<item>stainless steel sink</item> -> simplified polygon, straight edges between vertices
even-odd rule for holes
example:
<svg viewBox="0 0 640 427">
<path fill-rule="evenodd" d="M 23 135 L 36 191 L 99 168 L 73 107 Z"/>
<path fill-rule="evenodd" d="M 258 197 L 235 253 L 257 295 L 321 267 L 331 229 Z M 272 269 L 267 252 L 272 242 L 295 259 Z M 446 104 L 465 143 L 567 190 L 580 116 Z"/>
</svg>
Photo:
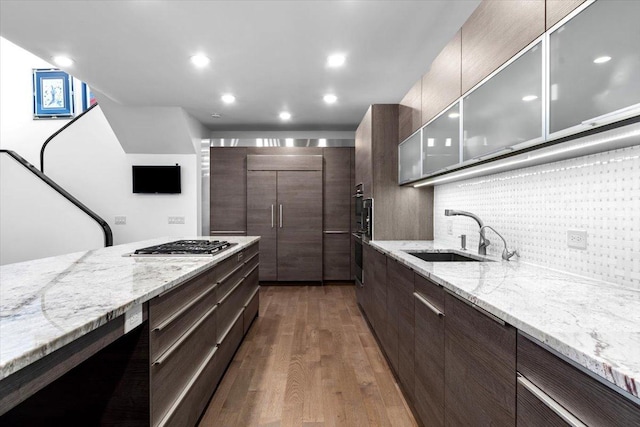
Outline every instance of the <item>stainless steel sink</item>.
<svg viewBox="0 0 640 427">
<path fill-rule="evenodd" d="M 421 259 L 425 261 L 432 262 L 482 262 L 486 260 L 476 259 L 467 256 L 452 252 L 412 252 L 406 251 L 406 253 Z"/>
</svg>

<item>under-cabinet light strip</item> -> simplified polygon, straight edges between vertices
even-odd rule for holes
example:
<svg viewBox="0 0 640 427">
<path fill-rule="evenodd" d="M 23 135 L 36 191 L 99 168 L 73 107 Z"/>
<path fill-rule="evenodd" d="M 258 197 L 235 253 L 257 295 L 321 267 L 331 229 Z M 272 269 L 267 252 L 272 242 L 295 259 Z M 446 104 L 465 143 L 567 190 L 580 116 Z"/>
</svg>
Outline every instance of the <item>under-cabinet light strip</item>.
<svg viewBox="0 0 640 427">
<path fill-rule="evenodd" d="M 558 155 L 573 151 L 580 150 L 603 144 L 614 141 L 640 136 L 640 129 L 635 129 L 618 135 L 614 135 L 580 143 L 576 143 L 567 147 L 563 147 L 536 154 L 532 154 L 525 158 L 506 161 L 497 161 L 490 165 L 485 167 L 475 168 L 468 171 L 453 174 L 439 178 L 429 179 L 423 182 L 414 185 L 415 188 L 440 183 L 451 180 L 455 180 L 472 175 L 481 174 L 489 171 L 517 165 L 525 165 L 541 159 Z"/>
</svg>

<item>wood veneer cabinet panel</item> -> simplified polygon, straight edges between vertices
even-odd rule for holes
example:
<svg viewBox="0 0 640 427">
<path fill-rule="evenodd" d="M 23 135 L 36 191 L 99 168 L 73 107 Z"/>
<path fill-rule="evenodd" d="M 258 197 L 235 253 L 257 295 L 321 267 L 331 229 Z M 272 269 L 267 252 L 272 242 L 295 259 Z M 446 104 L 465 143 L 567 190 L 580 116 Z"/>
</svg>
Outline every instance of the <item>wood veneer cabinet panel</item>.
<svg viewBox="0 0 640 427">
<path fill-rule="evenodd" d="M 247 149 L 239 147 L 212 147 L 210 151 L 211 172 L 210 195 L 210 228 L 212 232 L 219 231 L 246 231 L 246 159 Z"/>
<path fill-rule="evenodd" d="M 516 400 L 516 330 L 509 325 L 503 325 L 476 309 L 446 292 L 445 297 L 446 320 L 445 325 L 445 419 L 446 426 L 481 425 L 514 426 L 515 422 Z"/>
<path fill-rule="evenodd" d="M 399 141 L 403 141 L 414 132 L 419 129 L 422 123 L 422 115 L 421 111 L 422 107 L 422 80 L 418 80 L 412 87 L 401 101 L 399 108 Z"/>
<path fill-rule="evenodd" d="M 523 376 L 587 425 L 602 426 L 635 426 L 640 425 L 640 406 L 628 399 L 561 359 L 519 333 L 517 342 L 518 370 Z"/>
<path fill-rule="evenodd" d="M 561 20 L 583 3 L 586 1 L 584 0 L 546 0 L 546 29 L 550 28 Z"/>
<path fill-rule="evenodd" d="M 260 244 L 260 280 L 267 281 L 277 280 L 277 183 L 277 171 L 247 171 L 247 234 L 261 236 Z"/>
<path fill-rule="evenodd" d="M 349 232 L 342 234 L 323 234 L 323 280 L 351 280 L 351 270 L 350 266 L 351 248 L 351 234 Z"/>
<path fill-rule="evenodd" d="M 414 287 L 414 274 L 412 270 L 394 260 L 387 258 L 387 281 L 388 287 L 393 289 L 396 295 L 397 311 L 397 320 L 396 324 L 398 339 L 398 366 L 397 371 L 402 387 L 411 402 L 413 400 L 414 392 L 414 299 L 413 295 Z"/>
<path fill-rule="evenodd" d="M 291 281 L 322 281 L 322 275 L 322 175 L 322 171 L 278 171 L 278 178 L 277 193 L 279 221 L 277 243 L 278 269 L 278 280 Z"/>
<path fill-rule="evenodd" d="M 425 426 L 439 427 L 444 425 L 444 408 L 445 352 L 444 348 L 445 320 L 443 316 L 439 316 L 421 301 L 414 297 L 415 315 L 415 348 L 414 352 L 417 357 L 415 365 L 414 405 L 419 418 Z M 444 291 L 441 287 L 418 275 L 414 275 L 415 285 L 415 292 L 420 295 L 439 311 L 444 312 Z"/>
<path fill-rule="evenodd" d="M 464 24 L 461 30 L 461 41 L 462 93 L 466 92 L 539 36 L 545 31 L 545 0 L 509 1 L 496 1 L 484 0 Z"/>
<path fill-rule="evenodd" d="M 541 426 L 552 427 L 570 427 L 570 424 L 567 423 L 550 408 L 546 405 L 525 387 L 519 383 L 517 385 L 517 427 L 537 427 Z"/>
<path fill-rule="evenodd" d="M 432 63 L 430 69 L 422 78 L 421 109 L 421 124 L 425 124 L 461 96 L 462 92 L 461 87 L 461 31 L 458 31 L 454 37 L 443 49 Z"/>
<path fill-rule="evenodd" d="M 369 198 L 373 196 L 372 157 L 372 111 L 375 106 L 371 106 L 367 111 L 355 133 L 355 185 L 363 184 L 363 194 L 365 198 Z"/>
<path fill-rule="evenodd" d="M 351 160 L 350 156 L 352 148 L 347 147 L 337 147 L 333 148 L 324 148 L 323 153 L 324 158 L 323 193 L 324 203 L 323 207 L 324 213 L 324 230 L 329 231 L 350 231 L 351 222 L 351 218 L 350 214 L 353 189 L 351 185 Z"/>
<path fill-rule="evenodd" d="M 399 332 L 398 327 L 400 312 L 401 288 L 402 284 L 398 280 L 399 271 L 398 270 L 399 265 L 395 260 L 385 257 L 387 266 L 385 279 L 387 292 L 386 305 L 386 315 L 385 334 L 386 347 L 385 352 L 390 363 L 392 370 L 399 376 Z"/>
</svg>

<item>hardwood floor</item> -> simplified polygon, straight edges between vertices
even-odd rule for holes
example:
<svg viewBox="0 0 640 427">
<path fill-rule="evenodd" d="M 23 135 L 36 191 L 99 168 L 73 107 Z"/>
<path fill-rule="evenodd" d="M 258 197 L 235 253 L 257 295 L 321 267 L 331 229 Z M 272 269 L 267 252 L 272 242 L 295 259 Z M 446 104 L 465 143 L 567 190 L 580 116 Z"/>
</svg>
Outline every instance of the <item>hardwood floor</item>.
<svg viewBox="0 0 640 427">
<path fill-rule="evenodd" d="M 234 358 L 201 420 L 200 426 L 411 426 L 417 425 L 379 348 L 357 306 L 354 286 L 276 286 L 262 287 L 260 293 L 260 313 Z"/>
</svg>

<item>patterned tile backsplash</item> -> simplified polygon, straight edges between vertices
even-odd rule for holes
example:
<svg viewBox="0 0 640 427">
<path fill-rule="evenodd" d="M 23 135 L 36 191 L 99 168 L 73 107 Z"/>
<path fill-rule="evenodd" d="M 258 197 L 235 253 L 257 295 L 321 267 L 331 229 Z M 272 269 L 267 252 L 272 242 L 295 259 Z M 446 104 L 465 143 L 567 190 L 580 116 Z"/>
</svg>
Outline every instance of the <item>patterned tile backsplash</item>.
<svg viewBox="0 0 640 427">
<path fill-rule="evenodd" d="M 434 239 L 451 243 L 452 247 L 460 248 L 460 234 L 467 234 L 467 250 L 477 251 L 478 239 L 478 225 L 470 218 L 460 216 L 444 217 L 444 209 L 466 210 L 478 215 L 488 225 L 493 227 L 505 237 L 510 249 L 517 248 L 521 256 L 520 261 L 525 262 L 640 289 L 640 145 L 617 150 L 436 186 L 434 192 Z M 587 235 L 587 249 L 568 248 L 567 235 L 568 230 L 586 231 Z M 488 254 L 500 256 L 503 245 L 500 238 L 488 229 L 486 235 L 492 243 L 488 249 Z"/>
</svg>

